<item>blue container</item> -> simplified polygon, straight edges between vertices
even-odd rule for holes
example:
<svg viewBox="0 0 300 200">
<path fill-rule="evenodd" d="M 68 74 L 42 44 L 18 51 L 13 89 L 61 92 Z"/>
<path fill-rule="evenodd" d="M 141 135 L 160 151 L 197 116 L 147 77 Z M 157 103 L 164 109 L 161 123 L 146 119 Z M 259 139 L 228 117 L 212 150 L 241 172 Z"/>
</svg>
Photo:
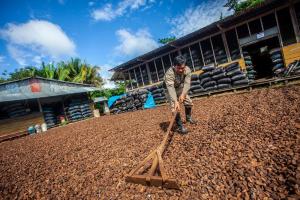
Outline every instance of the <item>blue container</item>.
<svg viewBox="0 0 300 200">
<path fill-rule="evenodd" d="M 28 132 L 31 136 L 31 134 L 35 134 L 36 131 L 34 127 L 32 126 L 31 125 L 28 129 Z"/>
</svg>

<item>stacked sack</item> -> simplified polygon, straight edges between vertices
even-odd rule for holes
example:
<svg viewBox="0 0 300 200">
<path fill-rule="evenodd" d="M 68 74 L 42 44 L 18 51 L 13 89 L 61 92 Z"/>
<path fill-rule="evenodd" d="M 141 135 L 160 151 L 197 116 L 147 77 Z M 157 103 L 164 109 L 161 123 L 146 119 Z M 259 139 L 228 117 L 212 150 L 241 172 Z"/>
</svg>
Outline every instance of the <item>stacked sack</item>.
<svg viewBox="0 0 300 200">
<path fill-rule="evenodd" d="M 238 62 L 233 62 L 235 63 L 230 64 L 225 67 L 227 78 L 230 78 L 232 87 L 242 86 L 243 85 L 247 85 L 249 84 L 249 80 L 247 76 L 241 69 Z"/>
<path fill-rule="evenodd" d="M 295 61 L 288 65 L 288 66 L 284 73 L 284 76 L 287 76 L 300 74 L 300 60 L 295 60 Z"/>
<path fill-rule="evenodd" d="M 245 64 L 246 66 L 247 76 L 249 80 L 249 82 L 253 82 L 255 80 L 256 76 L 256 71 L 254 69 L 252 61 L 250 55 L 249 56 L 248 52 L 243 52 L 244 56 Z"/>
<path fill-rule="evenodd" d="M 68 106 L 66 108 L 67 113 L 68 117 L 69 120 L 74 121 L 80 120 L 83 119 L 82 113 L 81 110 L 81 100 L 79 99 L 72 99 Z"/>
<path fill-rule="evenodd" d="M 205 66 L 201 69 L 205 72 L 199 76 L 199 80 L 201 85 L 205 91 L 212 91 L 218 89 L 217 82 L 218 79 L 222 79 L 222 76 L 224 75 L 226 75 L 222 68 L 217 68 L 213 65 L 208 65 L 210 66 Z M 221 74 L 223 73 L 223 75 Z"/>
<path fill-rule="evenodd" d="M 198 76 L 196 75 L 192 75 L 191 82 L 191 86 L 189 94 L 191 95 L 193 94 L 197 94 L 205 92 L 221 90 L 228 89 L 232 87 L 235 87 L 249 84 L 249 81 L 247 75 L 242 71 L 241 70 L 238 62 L 236 62 L 223 67 L 225 68 L 217 67 L 213 66 L 215 65 L 204 66 L 202 69 L 204 72 Z"/>
<path fill-rule="evenodd" d="M 45 106 L 44 108 L 43 106 L 43 112 L 46 125 L 47 123 L 47 128 L 51 128 L 55 126 L 56 124 L 57 126 L 57 118 L 54 111 L 52 107 Z"/>
<path fill-rule="evenodd" d="M 68 106 L 67 105 L 66 110 L 68 117 L 69 120 L 74 121 L 80 120 L 86 118 L 92 117 L 92 112 L 90 107 L 89 102 L 88 100 L 72 99 Z"/>
<path fill-rule="evenodd" d="M 27 114 L 28 114 L 25 106 L 21 103 L 14 103 L 16 104 L 11 104 L 2 109 L 2 111 L 7 113 L 10 118 L 18 117 L 23 116 Z"/>
<path fill-rule="evenodd" d="M 220 68 L 215 68 L 215 69 L 211 71 L 211 75 L 212 81 L 213 79 L 216 83 L 215 90 L 218 90 L 227 89 L 231 87 L 231 80 L 227 77 L 226 70 L 223 68 L 218 67 Z"/>
<path fill-rule="evenodd" d="M 166 103 L 167 98 L 166 97 L 166 90 L 163 86 L 163 84 L 157 84 L 159 85 L 155 85 L 149 88 L 148 87 L 148 91 L 150 91 L 153 97 L 156 104 L 159 104 Z"/>
<path fill-rule="evenodd" d="M 219 63 L 226 63 L 227 61 L 227 56 L 225 50 L 220 48 L 221 47 L 219 47 L 215 49 L 215 55 L 216 59 L 218 62 Z"/>
<path fill-rule="evenodd" d="M 200 83 L 199 76 L 198 74 L 192 74 L 191 79 L 191 85 L 189 93 L 191 96 L 191 94 L 195 94 L 205 92 L 205 90 Z"/>
<path fill-rule="evenodd" d="M 111 107 L 111 113 L 113 114 L 117 114 L 132 111 L 143 109 L 144 104 L 146 101 L 148 97 L 148 91 L 144 89 L 141 89 L 136 91 L 130 92 L 123 96 L 121 98 L 114 102 L 114 103 Z"/>
<path fill-rule="evenodd" d="M 271 59 L 273 64 L 273 68 L 272 69 L 273 73 L 277 76 L 282 76 L 285 71 L 284 63 L 283 61 L 283 57 L 281 51 L 281 49 L 280 48 L 277 48 L 270 50 L 269 54 L 271 55 Z"/>
<path fill-rule="evenodd" d="M 87 101 L 83 101 L 80 106 L 81 113 L 83 117 L 83 118 L 87 118 L 92 117 L 92 112 L 88 101 L 86 100 Z"/>
</svg>

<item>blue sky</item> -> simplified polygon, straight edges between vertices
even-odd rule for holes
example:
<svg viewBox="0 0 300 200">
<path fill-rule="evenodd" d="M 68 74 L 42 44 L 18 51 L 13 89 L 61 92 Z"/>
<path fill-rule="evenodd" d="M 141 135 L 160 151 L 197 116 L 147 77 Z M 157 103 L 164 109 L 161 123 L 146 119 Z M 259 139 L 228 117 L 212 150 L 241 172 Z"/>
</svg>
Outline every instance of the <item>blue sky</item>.
<svg viewBox="0 0 300 200">
<path fill-rule="evenodd" d="M 97 0 L 2 0 L 0 4 L 0 75 L 5 70 L 11 72 L 18 68 L 31 65 L 39 67 L 42 61 L 47 62 L 58 62 L 62 60 L 68 60 L 72 57 L 77 57 L 101 68 L 100 74 L 106 79 L 110 79 L 111 73 L 107 70 L 121 63 L 159 47 L 158 39 L 170 36 L 180 37 L 218 20 L 222 11 L 224 16 L 231 14 L 223 6 L 226 0 L 193 0 L 189 1 L 179 0 L 121 0 L 117 1 Z M 106 87 L 112 87 L 111 83 L 107 81 Z"/>
</svg>

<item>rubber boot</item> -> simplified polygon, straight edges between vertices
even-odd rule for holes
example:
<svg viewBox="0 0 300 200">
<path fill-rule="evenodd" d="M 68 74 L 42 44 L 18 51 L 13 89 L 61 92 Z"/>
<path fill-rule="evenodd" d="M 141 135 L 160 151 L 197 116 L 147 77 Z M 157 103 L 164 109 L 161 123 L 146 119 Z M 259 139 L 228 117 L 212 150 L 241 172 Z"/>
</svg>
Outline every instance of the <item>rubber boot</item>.
<svg viewBox="0 0 300 200">
<path fill-rule="evenodd" d="M 186 121 L 190 123 L 191 124 L 197 124 L 197 121 L 193 119 L 191 115 L 192 109 L 192 107 L 185 107 Z"/>
<path fill-rule="evenodd" d="M 180 113 L 177 113 L 175 120 L 176 120 L 177 127 L 176 131 L 181 134 L 185 134 L 189 132 L 188 131 L 183 125 L 180 115 Z"/>
</svg>

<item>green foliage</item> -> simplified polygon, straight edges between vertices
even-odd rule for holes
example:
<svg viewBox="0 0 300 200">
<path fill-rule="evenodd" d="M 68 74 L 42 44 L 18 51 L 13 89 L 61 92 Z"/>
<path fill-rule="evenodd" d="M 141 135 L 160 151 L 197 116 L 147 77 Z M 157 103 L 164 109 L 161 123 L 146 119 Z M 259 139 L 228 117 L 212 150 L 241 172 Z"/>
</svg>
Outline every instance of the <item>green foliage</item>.
<svg viewBox="0 0 300 200">
<path fill-rule="evenodd" d="M 119 82 L 115 82 L 116 86 L 116 88 L 110 89 L 105 89 L 101 91 L 96 91 L 91 93 L 91 98 L 93 98 L 93 99 L 97 97 L 106 97 L 107 99 L 111 97 L 112 96 L 120 95 L 125 93 L 126 91 L 126 85 L 129 84 L 129 81 L 117 81 Z"/>
<path fill-rule="evenodd" d="M 40 76 L 45 78 L 54 79 L 56 69 L 55 68 L 54 64 L 53 63 L 45 64 L 43 61 L 42 63 L 42 68 L 43 69 L 39 70 L 39 74 Z"/>
<path fill-rule="evenodd" d="M 6 81 L 4 78 L 0 77 L 0 83 L 2 83 Z"/>
<path fill-rule="evenodd" d="M 174 37 L 170 37 L 158 39 L 158 42 L 162 44 L 166 44 L 175 40 L 176 40 L 176 39 L 175 35 Z"/>
<path fill-rule="evenodd" d="M 249 8 L 255 7 L 256 5 L 260 4 L 265 0 L 248 0 L 240 2 L 237 0 L 228 0 L 228 1 L 224 6 L 224 7 L 228 7 L 228 10 L 234 10 L 235 14 L 237 12 L 239 12 L 243 11 Z"/>
<path fill-rule="evenodd" d="M 7 80 L 9 81 L 22 79 L 24 78 L 37 76 L 39 73 L 38 69 L 36 67 L 30 66 L 31 67 L 19 68 L 21 69 L 16 69 L 15 72 L 9 74 L 9 78 Z"/>
<path fill-rule="evenodd" d="M 4 80 L 8 81 L 17 80 L 29 77 L 33 77 L 38 76 L 46 78 L 80 83 L 91 84 L 100 87 L 104 84 L 102 78 L 99 73 L 100 69 L 98 66 L 93 66 L 82 61 L 78 58 L 72 59 L 68 62 L 60 62 L 56 64 L 56 66 L 52 63 L 46 64 L 43 62 L 41 68 L 33 67 L 27 67 L 18 69 L 14 72 L 9 74 L 8 78 Z M 5 73 L 2 75 L 7 76 L 7 74 Z"/>
<path fill-rule="evenodd" d="M 238 4 L 238 0 L 228 0 L 228 1 L 224 6 L 224 7 L 228 7 L 228 10 L 234 10 L 236 13 L 236 9 Z"/>
</svg>

